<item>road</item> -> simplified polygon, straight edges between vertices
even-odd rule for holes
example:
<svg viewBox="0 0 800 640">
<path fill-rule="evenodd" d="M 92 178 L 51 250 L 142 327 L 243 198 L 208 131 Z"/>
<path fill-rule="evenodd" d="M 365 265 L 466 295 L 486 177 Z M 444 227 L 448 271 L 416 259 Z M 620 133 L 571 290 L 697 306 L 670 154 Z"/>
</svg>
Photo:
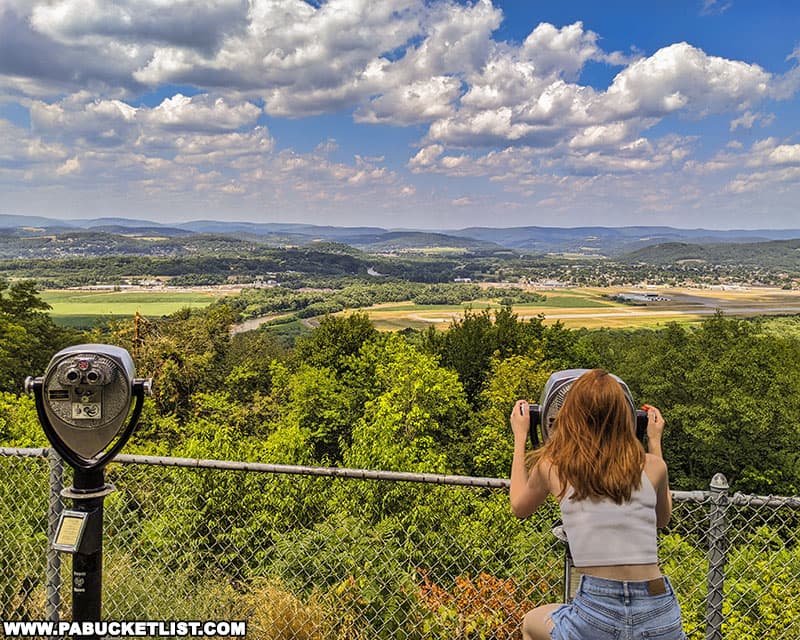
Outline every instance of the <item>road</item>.
<svg viewBox="0 0 800 640">
<path fill-rule="evenodd" d="M 800 304 L 795 306 L 775 307 L 770 306 L 750 307 L 731 306 L 727 307 L 720 306 L 712 308 L 707 306 L 696 308 L 675 308 L 668 310 L 647 310 L 640 308 L 621 311 L 594 311 L 587 313 L 572 313 L 544 314 L 547 319 L 567 319 L 644 316 L 650 317 L 684 315 L 713 315 L 719 310 L 727 315 L 748 316 L 784 314 L 800 314 Z"/>
</svg>

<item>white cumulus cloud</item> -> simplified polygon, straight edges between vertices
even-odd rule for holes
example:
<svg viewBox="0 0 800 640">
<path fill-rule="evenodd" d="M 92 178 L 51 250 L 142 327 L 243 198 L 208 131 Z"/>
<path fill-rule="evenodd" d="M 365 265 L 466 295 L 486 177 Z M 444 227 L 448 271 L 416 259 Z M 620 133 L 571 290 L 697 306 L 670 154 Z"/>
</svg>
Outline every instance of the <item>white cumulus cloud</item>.
<svg viewBox="0 0 800 640">
<path fill-rule="evenodd" d="M 141 110 L 145 121 L 156 126 L 204 131 L 213 130 L 229 130 L 236 129 L 244 125 L 252 125 L 261 113 L 261 109 L 252 103 L 246 102 L 231 104 L 222 97 L 211 98 L 207 95 L 188 97 L 181 94 L 177 94 L 150 110 Z"/>
<path fill-rule="evenodd" d="M 600 107 L 620 116 L 628 115 L 661 117 L 682 109 L 698 114 L 743 109 L 765 98 L 768 94 L 770 75 L 758 65 L 712 56 L 686 43 L 677 43 L 661 49 L 651 56 L 637 61 L 619 73 L 601 101 Z"/>
</svg>

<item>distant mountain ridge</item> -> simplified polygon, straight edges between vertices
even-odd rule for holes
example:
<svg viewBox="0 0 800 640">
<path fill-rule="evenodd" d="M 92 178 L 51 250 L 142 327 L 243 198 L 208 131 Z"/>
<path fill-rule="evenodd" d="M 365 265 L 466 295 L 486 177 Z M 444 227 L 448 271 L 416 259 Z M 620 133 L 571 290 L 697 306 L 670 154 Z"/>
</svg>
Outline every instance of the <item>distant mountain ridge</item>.
<svg viewBox="0 0 800 640">
<path fill-rule="evenodd" d="M 611 255 L 670 242 L 711 243 L 747 243 L 800 238 L 800 229 L 727 230 L 683 229 L 661 226 L 604 227 L 594 226 L 567 228 L 529 226 L 503 229 L 480 227 L 474 227 L 448 232 L 453 235 L 490 241 L 509 248 L 536 252 L 571 251 L 581 253 L 602 252 Z"/>
<path fill-rule="evenodd" d="M 201 220 L 177 224 L 173 226 L 201 233 L 226 233 L 241 232 L 262 235 L 278 234 L 293 235 L 316 236 L 320 239 L 335 240 L 342 237 L 380 234 L 388 232 L 385 228 L 375 227 L 347 227 L 316 225 L 297 223 L 269 223 L 241 222 L 233 221 L 229 222 Z"/>
<path fill-rule="evenodd" d="M 274 246 L 302 246 L 317 242 L 333 242 L 348 245 L 367 252 L 414 250 L 422 248 L 451 248 L 484 252 L 507 250 L 537 254 L 572 254 L 602 257 L 625 256 L 648 247 L 673 243 L 699 245 L 757 243 L 800 238 L 800 229 L 717 230 L 699 229 L 682 229 L 664 226 L 603 227 L 591 226 L 569 228 L 528 226 L 506 228 L 474 227 L 452 230 L 388 229 L 368 226 L 346 227 L 292 223 L 199 220 L 181 223 L 164 224 L 150 221 L 108 217 L 92 219 L 60 220 L 37 216 L 0 215 L 0 236 L 9 244 L 13 238 L 23 238 L 30 242 L 32 238 L 81 231 L 120 236 L 152 242 L 159 237 L 176 241 L 193 236 L 224 236 L 244 241 Z"/>
</svg>

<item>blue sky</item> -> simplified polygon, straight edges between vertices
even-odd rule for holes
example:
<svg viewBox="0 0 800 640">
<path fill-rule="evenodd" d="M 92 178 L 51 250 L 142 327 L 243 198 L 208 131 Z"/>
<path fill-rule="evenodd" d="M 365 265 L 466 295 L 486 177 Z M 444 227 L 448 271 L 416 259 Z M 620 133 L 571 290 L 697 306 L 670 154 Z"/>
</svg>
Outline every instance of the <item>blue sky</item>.
<svg viewBox="0 0 800 640">
<path fill-rule="evenodd" d="M 120 216 L 163 222 L 205 219 L 442 229 L 482 226 L 660 225 L 715 228 L 800 228 L 800 5 L 794 1 L 678 0 L 673 2 L 365 0 L 208 0 L 0 0 L 0 213 L 39 215 L 57 218 Z"/>
</svg>

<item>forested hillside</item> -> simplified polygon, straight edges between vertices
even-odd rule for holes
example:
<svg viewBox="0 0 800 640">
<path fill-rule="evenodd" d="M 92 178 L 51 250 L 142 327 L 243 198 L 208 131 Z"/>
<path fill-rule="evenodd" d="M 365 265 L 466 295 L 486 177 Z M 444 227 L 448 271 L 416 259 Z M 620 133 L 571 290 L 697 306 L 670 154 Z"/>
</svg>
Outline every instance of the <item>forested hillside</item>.
<svg viewBox="0 0 800 640">
<path fill-rule="evenodd" d="M 620 262 L 640 262 L 653 265 L 664 265 L 692 261 L 723 266 L 749 265 L 763 269 L 780 268 L 796 272 L 800 267 L 800 239 L 790 239 L 765 242 L 754 242 L 737 244 L 727 243 L 715 243 L 703 244 L 679 242 L 669 242 L 640 249 L 620 257 Z"/>
<path fill-rule="evenodd" d="M 266 275 L 279 275 L 281 283 L 291 287 L 330 283 L 332 278 L 357 278 L 363 281 L 374 281 L 377 276 L 369 276 L 369 270 L 375 268 L 381 275 L 419 282 L 448 282 L 459 276 L 472 276 L 486 267 L 480 260 L 466 267 L 456 259 L 416 257 L 387 260 L 370 256 L 348 247 L 328 244 L 312 248 L 269 249 L 242 242 L 232 243 L 227 239 L 219 248 L 186 255 L 135 254 L 117 253 L 100 257 L 22 258 L 0 261 L 0 278 L 34 278 L 40 287 L 60 288 L 99 284 L 124 284 L 154 277 L 167 279 L 171 285 L 214 285 L 234 281 L 250 282 Z"/>
<path fill-rule="evenodd" d="M 0 278 L 34 278 L 41 288 L 55 288 L 107 284 L 133 284 L 157 278 L 177 286 L 249 283 L 268 276 L 287 286 L 318 286 L 321 278 L 352 278 L 367 282 L 380 278 L 430 283 L 467 279 L 486 282 L 556 281 L 579 286 L 631 285 L 646 281 L 655 284 L 769 284 L 789 288 L 800 287 L 800 242 L 791 230 L 764 232 L 778 240 L 751 242 L 763 232 L 709 232 L 654 227 L 553 229 L 530 227 L 510 229 L 468 229 L 448 234 L 412 231 L 387 232 L 376 228 L 346 228 L 281 225 L 190 223 L 176 227 L 122 225 L 122 221 L 100 220 L 88 229 L 19 226 L 0 229 Z"/>
</svg>

